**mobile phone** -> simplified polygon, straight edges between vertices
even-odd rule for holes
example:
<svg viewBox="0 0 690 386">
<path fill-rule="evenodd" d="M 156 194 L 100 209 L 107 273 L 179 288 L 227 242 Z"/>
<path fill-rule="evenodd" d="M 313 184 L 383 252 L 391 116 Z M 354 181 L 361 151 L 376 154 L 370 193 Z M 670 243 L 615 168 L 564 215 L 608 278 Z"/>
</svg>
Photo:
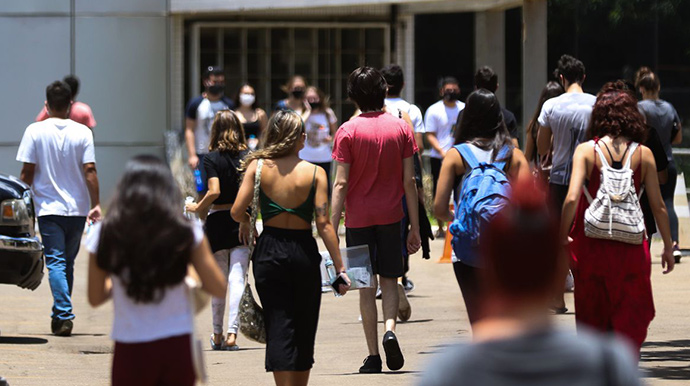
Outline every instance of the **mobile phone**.
<svg viewBox="0 0 690 386">
<path fill-rule="evenodd" d="M 338 275 L 336 279 L 331 284 L 332 287 L 336 293 L 339 293 L 339 285 L 347 285 L 347 283 L 343 276 L 344 275 Z"/>
</svg>

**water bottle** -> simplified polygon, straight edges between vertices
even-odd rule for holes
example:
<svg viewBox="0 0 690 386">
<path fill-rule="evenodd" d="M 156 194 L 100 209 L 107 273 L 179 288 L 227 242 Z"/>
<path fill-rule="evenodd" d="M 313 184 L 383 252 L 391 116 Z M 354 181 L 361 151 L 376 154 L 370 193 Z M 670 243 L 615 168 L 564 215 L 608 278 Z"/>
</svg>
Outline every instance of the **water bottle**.
<svg viewBox="0 0 690 386">
<path fill-rule="evenodd" d="M 257 138 L 254 134 L 250 134 L 248 139 L 247 142 L 248 146 L 251 151 L 255 151 L 257 149 L 259 140 Z"/>
<path fill-rule="evenodd" d="M 189 196 L 187 196 L 185 200 L 184 214 L 188 219 L 193 220 L 199 220 L 199 218 L 197 214 L 192 212 L 188 212 L 186 209 L 186 205 L 190 203 L 194 203 L 195 201 L 193 197 Z"/>
<path fill-rule="evenodd" d="M 193 174 L 194 172 L 194 176 L 197 192 L 201 192 L 204 190 L 204 186 L 203 181 L 201 177 L 201 173 L 199 169 L 195 168 Z"/>
</svg>

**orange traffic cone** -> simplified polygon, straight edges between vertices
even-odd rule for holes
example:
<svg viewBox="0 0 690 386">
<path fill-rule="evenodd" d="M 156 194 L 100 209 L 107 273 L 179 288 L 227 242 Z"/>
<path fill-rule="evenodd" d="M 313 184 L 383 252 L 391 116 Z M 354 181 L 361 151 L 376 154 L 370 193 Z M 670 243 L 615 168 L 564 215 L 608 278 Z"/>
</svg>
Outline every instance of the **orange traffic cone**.
<svg viewBox="0 0 690 386">
<path fill-rule="evenodd" d="M 452 263 L 452 252 L 453 254 L 451 243 L 452 236 L 449 230 L 450 223 L 448 223 L 446 227 L 445 239 L 443 253 L 437 263 Z M 451 202 L 450 207 L 452 213 L 454 206 Z"/>
<path fill-rule="evenodd" d="M 447 228 L 445 238 L 444 248 L 443 253 L 441 257 L 437 262 L 438 263 L 451 263 L 452 261 L 452 253 L 453 253 L 451 244 L 451 240 L 452 236 L 449 231 L 448 226 Z"/>
</svg>

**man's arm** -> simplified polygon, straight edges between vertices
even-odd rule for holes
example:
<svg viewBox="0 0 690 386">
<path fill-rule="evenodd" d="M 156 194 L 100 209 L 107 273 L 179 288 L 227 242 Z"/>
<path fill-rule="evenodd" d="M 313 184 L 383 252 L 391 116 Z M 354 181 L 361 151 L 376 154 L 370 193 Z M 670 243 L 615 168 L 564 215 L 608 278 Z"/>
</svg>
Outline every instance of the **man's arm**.
<svg viewBox="0 0 690 386">
<path fill-rule="evenodd" d="M 20 179 L 25 183 L 30 186 L 33 184 L 34 177 L 35 173 L 35 167 L 36 165 L 32 163 L 23 163 L 23 165 L 22 169 L 20 173 Z"/>
<path fill-rule="evenodd" d="M 83 170 L 86 181 L 86 183 L 89 193 L 91 205 L 91 210 L 89 211 L 88 218 L 91 221 L 95 222 L 100 221 L 101 217 L 101 211 L 99 197 L 99 184 L 97 175 L 97 171 L 95 163 L 87 163 L 83 165 Z"/>
<path fill-rule="evenodd" d="M 338 235 L 339 226 L 342 215 L 348 184 L 350 165 L 345 163 L 336 162 L 336 174 L 333 188 L 331 204 L 331 222 L 336 233 Z"/>
<path fill-rule="evenodd" d="M 197 168 L 199 160 L 197 154 L 196 154 L 194 129 L 196 125 L 196 120 L 188 118 L 186 118 L 185 123 L 185 137 L 188 154 L 188 164 L 192 170 L 193 169 Z"/>
<path fill-rule="evenodd" d="M 434 149 L 440 154 L 444 157 L 445 156 L 445 152 L 440 145 L 440 144 L 436 135 L 436 133 L 429 132 L 425 133 L 425 134 L 430 146 Z"/>
<path fill-rule="evenodd" d="M 408 209 L 408 215 L 410 223 L 410 230 L 407 239 L 408 254 L 414 254 L 419 250 L 421 243 L 418 206 L 419 202 L 417 196 L 417 190 L 414 175 L 414 162 L 412 157 L 403 159 L 403 185 L 405 193 L 405 197 Z"/>
<path fill-rule="evenodd" d="M 552 132 L 550 127 L 546 127 L 539 125 L 537 137 L 537 150 L 539 155 L 542 156 L 546 155 L 550 152 L 552 141 Z"/>
</svg>

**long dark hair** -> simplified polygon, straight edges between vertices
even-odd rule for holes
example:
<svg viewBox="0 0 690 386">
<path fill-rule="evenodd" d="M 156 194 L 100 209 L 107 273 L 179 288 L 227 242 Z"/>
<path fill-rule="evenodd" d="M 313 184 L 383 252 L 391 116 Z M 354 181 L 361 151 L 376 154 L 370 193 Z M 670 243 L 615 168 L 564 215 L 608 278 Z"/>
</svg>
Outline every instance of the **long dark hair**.
<svg viewBox="0 0 690 386">
<path fill-rule="evenodd" d="M 484 150 L 492 150 L 492 161 L 496 160 L 499 150 L 506 145 L 510 146 L 511 150 L 505 159 L 510 159 L 512 155 L 513 142 L 505 124 L 501 108 L 498 100 L 493 93 L 485 89 L 477 89 L 468 96 L 465 108 L 459 117 L 456 125 L 455 144 L 459 144 L 468 142 Z"/>
<path fill-rule="evenodd" d="M 545 101 L 552 98 L 560 95 L 564 93 L 564 89 L 560 83 L 553 81 L 549 81 L 546 85 L 542 90 L 540 95 L 538 104 L 528 125 L 527 132 L 530 132 L 535 139 L 538 129 L 538 118 L 541 112 L 541 110 Z"/>
<path fill-rule="evenodd" d="M 157 157 L 150 155 L 139 155 L 128 162 L 123 176 L 119 182 L 102 225 L 97 256 L 97 263 L 100 268 L 117 276 L 125 285 L 127 295 L 137 302 L 144 303 L 157 302 L 161 300 L 166 288 L 180 283 L 184 280 L 194 243 L 193 231 L 190 223 L 183 215 L 181 194 L 167 165 Z"/>
</svg>

